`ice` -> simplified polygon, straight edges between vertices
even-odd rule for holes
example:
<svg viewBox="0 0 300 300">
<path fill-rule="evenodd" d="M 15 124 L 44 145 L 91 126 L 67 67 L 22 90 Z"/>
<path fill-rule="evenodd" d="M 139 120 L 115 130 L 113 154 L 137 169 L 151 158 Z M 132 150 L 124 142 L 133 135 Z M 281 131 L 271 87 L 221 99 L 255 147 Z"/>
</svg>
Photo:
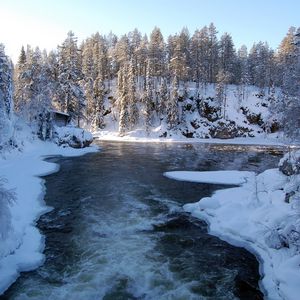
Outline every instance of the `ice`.
<svg viewBox="0 0 300 300">
<path fill-rule="evenodd" d="M 228 171 L 208 171 L 204 172 L 190 171 L 176 171 L 172 172 L 167 172 L 163 174 L 169 178 L 184 181 L 188 181 L 192 182 L 217 184 L 234 185 L 240 185 L 246 182 L 253 174 L 252 172 Z"/>
</svg>

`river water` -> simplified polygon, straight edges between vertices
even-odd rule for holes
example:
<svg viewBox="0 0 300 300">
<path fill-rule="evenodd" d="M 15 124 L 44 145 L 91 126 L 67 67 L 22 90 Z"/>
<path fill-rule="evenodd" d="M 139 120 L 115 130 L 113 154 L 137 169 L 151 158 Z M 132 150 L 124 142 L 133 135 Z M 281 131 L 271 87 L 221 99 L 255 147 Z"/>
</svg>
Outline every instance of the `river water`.
<svg viewBox="0 0 300 300">
<path fill-rule="evenodd" d="M 259 290 L 259 266 L 255 257 L 242 248 L 234 247 L 219 239 L 208 234 L 206 224 L 187 215 L 182 209 L 183 204 L 197 201 L 223 187 L 219 185 L 202 184 L 174 181 L 163 176 L 163 172 L 178 170 L 249 170 L 259 172 L 277 165 L 279 158 L 275 153 L 264 148 L 257 149 L 253 147 L 191 144 L 163 144 L 102 142 L 100 152 L 74 158 L 51 158 L 51 161 L 59 163 L 61 167 L 59 172 L 45 177 L 47 191 L 44 202 L 54 209 L 40 218 L 37 225 L 45 238 L 45 264 L 34 271 L 24 273 L 0 299 L 82 299 L 86 300 L 106 299 L 262 299 L 262 294 Z"/>
</svg>

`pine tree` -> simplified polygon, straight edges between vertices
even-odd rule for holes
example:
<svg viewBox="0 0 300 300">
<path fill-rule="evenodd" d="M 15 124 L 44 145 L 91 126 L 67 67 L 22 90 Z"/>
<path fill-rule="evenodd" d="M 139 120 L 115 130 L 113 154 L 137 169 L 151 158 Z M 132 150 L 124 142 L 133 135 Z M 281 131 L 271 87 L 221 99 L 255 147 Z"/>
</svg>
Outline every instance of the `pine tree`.
<svg viewBox="0 0 300 300">
<path fill-rule="evenodd" d="M 246 87 L 250 84 L 250 80 L 248 66 L 248 56 L 247 47 L 243 44 L 238 51 L 237 54 L 237 60 L 236 67 L 234 73 L 235 80 L 237 81 L 237 85 L 236 88 L 237 92 L 237 96 L 239 100 L 239 104 L 240 103 L 246 98 Z"/>
<path fill-rule="evenodd" d="M 139 114 L 137 106 L 136 85 L 134 70 L 134 66 L 133 61 L 130 61 L 128 67 L 127 83 L 128 85 L 128 100 L 129 104 L 128 111 L 128 115 L 129 127 L 132 128 L 138 123 L 139 115 Z"/>
<path fill-rule="evenodd" d="M 23 111 L 25 104 L 25 89 L 26 81 L 24 77 L 25 77 L 26 65 L 26 53 L 23 46 L 22 46 L 18 62 L 15 68 L 14 77 L 15 88 L 14 89 L 14 103 L 16 112 L 20 112 Z"/>
<path fill-rule="evenodd" d="M 197 90 L 202 82 L 205 86 L 209 82 L 208 61 L 208 50 L 209 44 L 208 29 L 206 26 L 200 30 L 196 30 L 191 40 L 191 54 L 192 74 L 192 80 L 197 82 Z"/>
<path fill-rule="evenodd" d="M 5 54 L 4 45 L 0 43 L 0 149 L 6 144 L 12 142 L 12 124 L 13 104 L 12 93 L 13 89 L 12 84 L 12 63 Z"/>
<path fill-rule="evenodd" d="M 165 71 L 165 46 L 163 37 L 161 32 L 159 28 L 155 27 L 152 32 L 150 36 L 150 39 L 148 49 L 148 56 L 150 72 L 150 76 L 162 77 L 164 75 Z"/>
<path fill-rule="evenodd" d="M 128 120 L 129 116 L 128 109 L 128 95 L 126 83 L 126 75 L 127 71 L 126 64 L 121 66 L 118 73 L 118 99 L 120 115 L 119 116 L 119 132 L 120 136 L 124 135 L 128 129 Z"/>
<path fill-rule="evenodd" d="M 164 120 L 163 119 L 166 113 L 166 108 L 169 97 L 169 93 L 168 91 L 166 79 L 163 79 L 159 88 L 158 97 L 159 98 L 158 105 L 158 113 L 160 120 Z"/>
<path fill-rule="evenodd" d="M 154 108 L 153 98 L 154 88 L 153 79 L 150 75 L 150 63 L 148 59 L 147 66 L 147 72 L 145 82 L 145 88 L 143 98 L 144 107 L 145 123 L 146 132 L 149 133 L 151 125 L 151 119 Z"/>
<path fill-rule="evenodd" d="M 295 46 L 294 50 L 291 54 L 287 59 L 287 62 L 283 78 L 282 95 L 282 99 L 280 109 L 283 113 L 282 124 L 284 124 L 284 131 L 287 137 L 293 140 L 300 141 L 300 117 L 299 119 L 300 111 L 300 84 L 299 86 L 300 78 L 300 27 L 293 38 L 293 43 Z"/>
<path fill-rule="evenodd" d="M 234 73 L 236 65 L 237 60 L 236 59 L 236 55 L 232 38 L 228 33 L 224 33 L 221 37 L 219 44 L 219 70 L 221 69 L 225 74 L 226 72 L 229 77 L 230 75 L 229 81 L 231 82 L 235 82 L 234 79 Z"/>
<path fill-rule="evenodd" d="M 222 115 L 225 120 L 226 118 L 227 98 L 227 84 L 229 83 L 230 79 L 230 73 L 226 72 L 225 73 L 222 69 L 218 72 L 217 77 L 216 96 L 217 101 L 218 101 L 220 106 L 222 109 Z"/>
<path fill-rule="evenodd" d="M 216 78 L 218 71 L 218 48 L 217 31 L 215 25 L 211 23 L 208 28 L 208 58 L 207 56 L 208 62 L 208 79 L 210 83 L 214 83 L 216 82 Z"/>
<path fill-rule="evenodd" d="M 172 81 L 171 90 L 171 94 L 168 102 L 167 103 L 167 108 L 166 106 L 167 112 L 167 121 L 168 127 L 170 130 L 175 129 L 178 124 L 179 119 L 178 102 L 178 95 L 179 83 L 177 77 L 175 76 Z"/>
<path fill-rule="evenodd" d="M 103 80 L 101 76 L 96 78 L 93 85 L 93 90 L 94 102 L 92 116 L 92 127 L 94 130 L 103 129 L 105 125 L 104 122 L 104 104 L 105 86 Z"/>
<path fill-rule="evenodd" d="M 171 48 L 169 48 L 172 52 L 170 61 L 169 65 L 171 74 L 174 77 L 178 78 L 178 80 L 186 81 L 188 79 L 189 69 L 188 62 L 188 58 L 186 48 L 186 37 L 185 33 L 180 34 L 182 35 L 176 35 L 170 40 L 171 44 Z"/>
</svg>

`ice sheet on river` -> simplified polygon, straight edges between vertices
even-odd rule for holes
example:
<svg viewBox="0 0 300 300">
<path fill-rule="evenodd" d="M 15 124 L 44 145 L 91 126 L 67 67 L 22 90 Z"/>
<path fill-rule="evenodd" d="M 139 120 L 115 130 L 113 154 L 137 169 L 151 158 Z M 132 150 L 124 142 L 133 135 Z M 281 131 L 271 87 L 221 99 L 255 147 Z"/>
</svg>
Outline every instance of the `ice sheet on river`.
<svg viewBox="0 0 300 300">
<path fill-rule="evenodd" d="M 300 264 L 299 245 L 289 240 L 288 248 L 281 238 L 291 239 L 296 232 L 295 227 L 299 222 L 299 216 L 291 204 L 285 202 L 285 188 L 290 180 L 277 169 L 270 169 L 256 176 L 252 172 L 227 171 L 205 172 L 186 172 L 182 171 L 166 172 L 165 176 L 175 179 L 196 182 L 241 185 L 237 187 L 219 190 L 210 197 L 203 198 L 198 202 L 184 205 L 184 210 L 199 218 L 206 220 L 209 225 L 210 233 L 238 246 L 244 246 L 256 255 L 261 262 L 262 286 L 266 293 L 268 299 L 281 299 L 298 300 L 300 293 Z"/>
<path fill-rule="evenodd" d="M 208 171 L 204 172 L 190 171 L 174 171 L 172 172 L 165 172 L 165 176 L 169 178 L 178 180 L 182 181 L 186 181 L 202 183 L 222 184 L 229 185 L 240 185 L 244 183 L 249 179 L 254 176 L 254 172 L 242 171 Z"/>
</svg>

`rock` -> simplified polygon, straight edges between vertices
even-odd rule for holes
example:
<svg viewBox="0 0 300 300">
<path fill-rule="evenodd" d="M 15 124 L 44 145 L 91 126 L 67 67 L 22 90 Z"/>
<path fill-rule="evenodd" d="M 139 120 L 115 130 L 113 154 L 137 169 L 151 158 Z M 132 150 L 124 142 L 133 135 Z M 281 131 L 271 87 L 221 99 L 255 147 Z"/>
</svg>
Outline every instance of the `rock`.
<svg viewBox="0 0 300 300">
<path fill-rule="evenodd" d="M 246 118 L 250 124 L 255 124 L 261 126 L 263 125 L 263 121 L 262 118 L 261 113 L 256 114 L 254 113 L 249 112 L 249 109 L 246 107 L 241 107 L 241 109 L 243 113 L 246 117 Z"/>
<path fill-rule="evenodd" d="M 253 130 L 246 127 L 241 127 L 237 125 L 234 121 L 221 120 L 216 123 L 210 129 L 209 127 L 210 134 L 212 138 L 227 139 L 238 137 L 248 137 L 254 136 L 253 134 Z"/>
<path fill-rule="evenodd" d="M 281 161 L 280 160 L 279 169 L 284 175 L 289 176 L 297 174 L 300 174 L 300 158 L 299 158 L 295 160 L 290 160 L 287 155 L 287 158 L 286 155 Z"/>
<path fill-rule="evenodd" d="M 185 132 L 181 132 L 183 133 L 181 134 L 187 138 L 194 138 L 194 132 L 190 132 L 186 130 Z"/>
<path fill-rule="evenodd" d="M 201 123 L 196 119 L 190 122 L 190 123 L 193 128 L 196 129 L 200 128 L 201 124 L 200 126 Z"/>
<path fill-rule="evenodd" d="M 286 203 L 290 203 L 290 198 L 294 196 L 295 195 L 295 191 L 291 191 L 291 192 L 285 194 L 285 201 Z"/>
<path fill-rule="evenodd" d="M 198 105 L 200 115 L 212 122 L 214 122 L 218 120 L 219 119 L 220 111 L 220 107 L 214 103 L 213 98 L 210 98 L 209 96 L 209 98 L 201 100 Z"/>
<path fill-rule="evenodd" d="M 211 137 L 215 138 L 224 139 L 228 139 L 236 137 L 238 131 L 235 125 L 235 123 L 234 121 L 226 122 L 221 121 L 217 123 L 217 126 L 209 128 Z"/>
</svg>

